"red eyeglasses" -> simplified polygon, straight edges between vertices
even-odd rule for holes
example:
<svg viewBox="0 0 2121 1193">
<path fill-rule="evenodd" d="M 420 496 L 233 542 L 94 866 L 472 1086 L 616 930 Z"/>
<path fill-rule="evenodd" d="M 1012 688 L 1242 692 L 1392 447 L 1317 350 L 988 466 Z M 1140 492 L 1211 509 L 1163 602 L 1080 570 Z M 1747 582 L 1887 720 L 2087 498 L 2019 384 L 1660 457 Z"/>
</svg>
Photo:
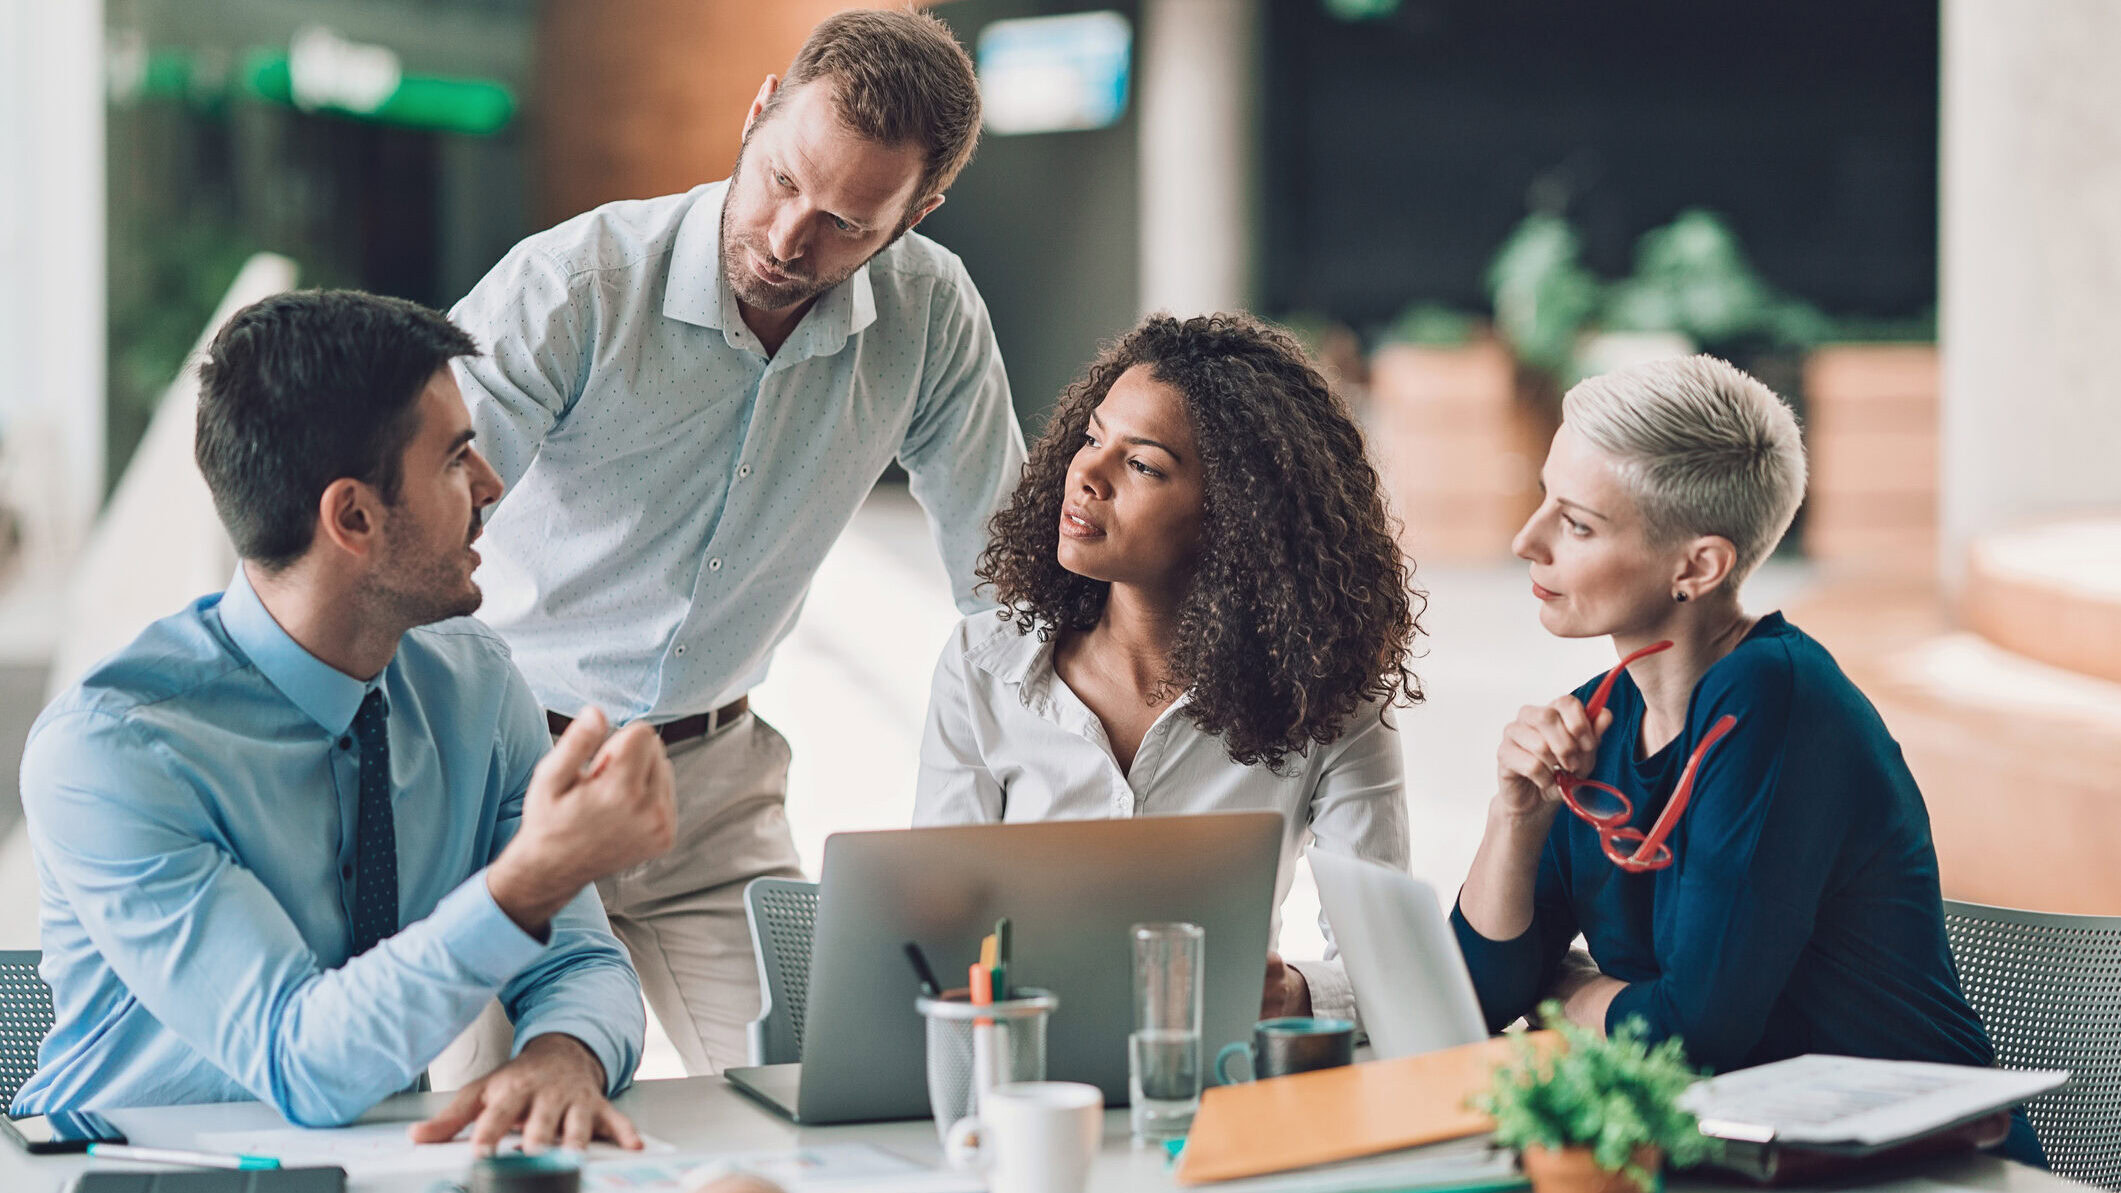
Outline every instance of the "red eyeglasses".
<svg viewBox="0 0 2121 1193">
<path fill-rule="evenodd" d="M 1615 786 L 1561 772 L 1554 775 L 1565 802 L 1573 814 L 1600 830 L 1601 849 L 1614 865 L 1630 873 L 1649 872 L 1669 867 L 1675 859 L 1665 840 L 1689 803 L 1695 780 L 1706 753 L 1737 724 L 1735 715 L 1719 717 L 1693 751 L 1670 800 L 1647 835 L 1626 824 L 1633 812 L 1631 800 Z M 1587 715 L 1594 725 L 1620 675 L 1635 661 L 1673 646 L 1667 639 L 1628 654 L 1604 678 L 1586 706 Z"/>
</svg>

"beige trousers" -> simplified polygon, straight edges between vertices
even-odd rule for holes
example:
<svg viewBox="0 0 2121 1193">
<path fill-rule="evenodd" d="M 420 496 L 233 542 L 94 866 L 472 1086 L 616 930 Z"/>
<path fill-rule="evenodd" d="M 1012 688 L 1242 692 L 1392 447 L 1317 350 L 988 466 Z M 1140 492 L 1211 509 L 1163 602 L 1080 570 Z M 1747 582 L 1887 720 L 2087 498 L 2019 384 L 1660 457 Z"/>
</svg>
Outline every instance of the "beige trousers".
<svg viewBox="0 0 2121 1193">
<path fill-rule="evenodd" d="M 783 736 L 755 714 L 745 715 L 713 734 L 671 748 L 678 819 L 673 847 L 664 855 L 595 883 L 615 933 L 631 955 L 650 1007 L 677 1050 L 689 1075 L 703 1075 L 748 1063 L 747 1026 L 759 1011 L 758 972 L 742 901 L 743 887 L 756 877 L 802 877 L 784 810 L 790 750 Z M 435 1089 L 455 1088 L 496 1068 L 512 1055 L 513 1030 L 497 1002 L 430 1067 Z"/>
</svg>

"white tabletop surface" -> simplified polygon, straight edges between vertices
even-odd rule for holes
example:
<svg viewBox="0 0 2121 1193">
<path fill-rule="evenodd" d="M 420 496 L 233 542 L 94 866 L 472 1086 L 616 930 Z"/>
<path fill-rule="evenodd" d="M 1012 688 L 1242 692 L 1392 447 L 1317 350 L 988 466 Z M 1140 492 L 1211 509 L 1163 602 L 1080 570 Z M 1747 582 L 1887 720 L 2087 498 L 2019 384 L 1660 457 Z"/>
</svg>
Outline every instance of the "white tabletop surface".
<svg viewBox="0 0 2121 1193">
<path fill-rule="evenodd" d="M 775 1150 L 832 1143 L 868 1142 L 924 1162 L 941 1162 L 932 1120 L 828 1127 L 799 1127 L 773 1114 L 715 1077 L 637 1083 L 618 1103 L 642 1130 L 688 1153 Z M 1953 1188 L 1999 1193 L 2078 1193 L 2090 1187 L 1990 1157 L 1961 1157 L 1902 1171 L 1891 1182 L 1839 1186 L 1873 1188 L 1893 1193 L 1944 1193 Z M 184 1147 L 202 1132 L 284 1128 L 277 1114 L 259 1102 L 115 1111 L 110 1116 L 136 1144 Z M 1161 1149 L 1132 1144 L 1125 1111 L 1107 1112 L 1104 1145 L 1089 1186 L 1098 1193 L 1145 1193 L 1175 1189 Z M 0 1189 L 8 1193 L 60 1193 L 73 1175 L 92 1166 L 120 1167 L 79 1157 L 32 1157 L 0 1144 Z M 416 1120 L 446 1105 L 446 1094 L 395 1096 L 361 1121 Z M 435 1182 L 433 1175 L 349 1181 L 349 1193 L 423 1193 Z M 1676 1193 L 1731 1187 L 1676 1180 L 1668 1186 Z"/>
</svg>

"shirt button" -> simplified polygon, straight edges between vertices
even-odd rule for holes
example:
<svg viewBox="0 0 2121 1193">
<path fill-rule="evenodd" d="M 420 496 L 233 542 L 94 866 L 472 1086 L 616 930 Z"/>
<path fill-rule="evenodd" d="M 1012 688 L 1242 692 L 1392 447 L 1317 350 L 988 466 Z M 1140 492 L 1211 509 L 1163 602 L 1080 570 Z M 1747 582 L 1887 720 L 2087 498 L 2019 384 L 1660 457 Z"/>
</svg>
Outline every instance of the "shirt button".
<svg viewBox="0 0 2121 1193">
<path fill-rule="evenodd" d="M 752 469 L 750 465 L 746 464 L 740 466 L 737 473 L 739 478 L 747 478 L 751 473 Z"/>
<path fill-rule="evenodd" d="M 349 881 L 353 880 L 354 874 L 354 866 L 350 863 L 342 864 L 340 871 L 343 879 Z"/>
<path fill-rule="evenodd" d="M 710 571 L 720 571 L 723 562 L 718 558 L 711 558 L 708 562 L 708 567 Z"/>
<path fill-rule="evenodd" d="M 683 656 L 687 651 L 687 646 L 683 644 L 675 646 L 674 654 L 678 656 Z"/>
<path fill-rule="evenodd" d="M 343 751 L 352 749 L 353 742 L 350 736 L 341 736 L 337 741 L 338 748 Z"/>
</svg>

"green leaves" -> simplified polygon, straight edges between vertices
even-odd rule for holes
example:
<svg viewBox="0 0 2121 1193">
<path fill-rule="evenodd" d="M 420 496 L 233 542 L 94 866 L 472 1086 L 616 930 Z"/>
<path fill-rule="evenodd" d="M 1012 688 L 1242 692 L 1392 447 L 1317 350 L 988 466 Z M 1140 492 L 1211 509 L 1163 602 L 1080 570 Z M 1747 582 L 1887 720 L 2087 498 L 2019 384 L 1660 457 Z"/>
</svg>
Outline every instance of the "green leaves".
<svg viewBox="0 0 2121 1193">
<path fill-rule="evenodd" d="M 1673 1037 L 1652 1045 L 1643 1039 L 1644 1024 L 1631 1017 L 1608 1038 L 1564 1020 L 1560 1003 L 1549 1000 L 1539 1008 L 1543 1023 L 1563 1036 L 1567 1048 L 1544 1058 L 1528 1040 L 1520 1045 L 1517 1062 L 1498 1069 L 1487 1093 L 1476 1097 L 1473 1105 L 1496 1119 L 1496 1142 L 1515 1148 L 1589 1146 L 1601 1169 L 1624 1171 L 1647 1189 L 1652 1175 L 1632 1163 L 1637 1148 L 1657 1148 L 1675 1165 L 1691 1164 L 1705 1157 L 1713 1142 L 1699 1132 L 1695 1117 L 1676 1106 L 1677 1098 L 1701 1075 L 1687 1063 L 1682 1041 Z"/>
</svg>

